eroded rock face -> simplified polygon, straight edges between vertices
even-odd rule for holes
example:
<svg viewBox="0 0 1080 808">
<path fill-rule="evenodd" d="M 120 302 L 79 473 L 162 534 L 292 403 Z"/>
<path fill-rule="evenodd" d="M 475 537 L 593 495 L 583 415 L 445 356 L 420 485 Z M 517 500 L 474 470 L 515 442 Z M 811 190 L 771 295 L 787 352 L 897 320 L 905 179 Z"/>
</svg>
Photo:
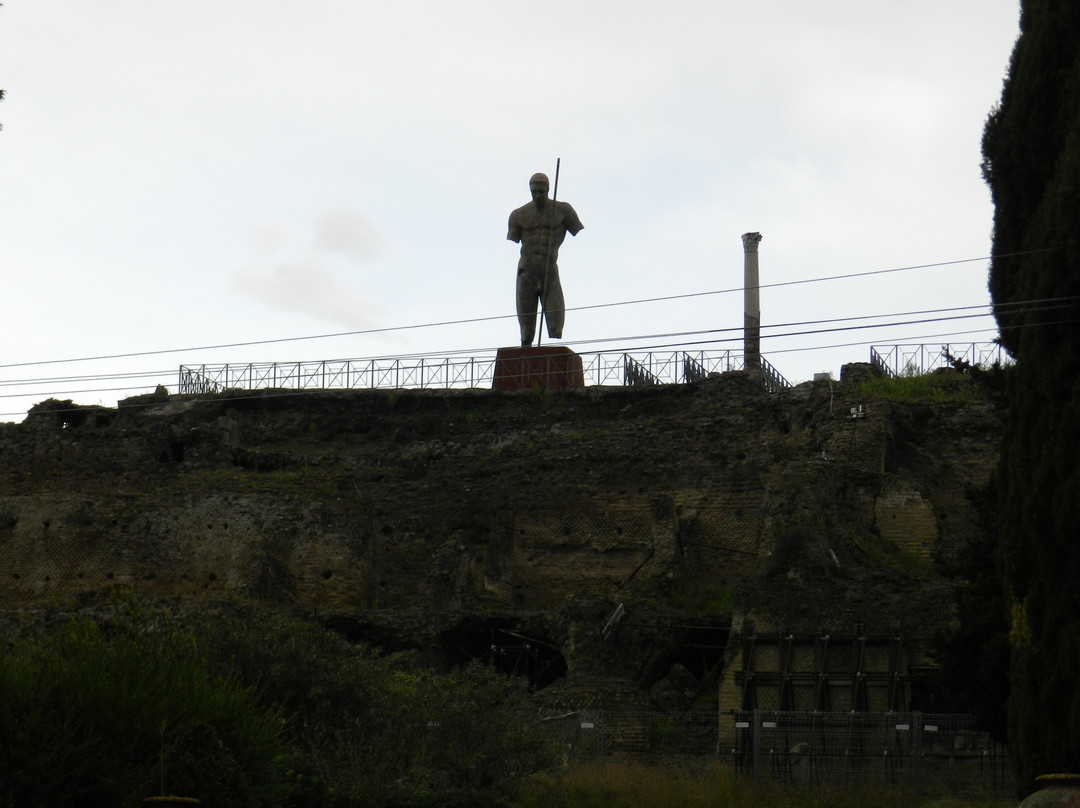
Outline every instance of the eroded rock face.
<svg viewBox="0 0 1080 808">
<path fill-rule="evenodd" d="M 99 602 L 114 586 L 130 587 L 143 597 L 214 603 L 239 598 L 271 599 L 320 613 L 357 636 L 439 657 L 451 645 L 471 647 L 476 634 L 495 632 L 509 650 L 522 634 L 553 650 L 540 655 L 571 681 L 615 676 L 668 703 L 689 688 L 679 650 L 691 625 L 738 630 L 751 619 L 756 631 L 846 629 L 855 621 L 883 631 L 900 621 L 909 635 L 927 636 L 949 615 L 953 591 L 934 566 L 983 532 L 974 493 L 986 484 L 997 458 L 998 420 L 989 403 L 915 404 L 860 400 L 854 384 L 810 383 L 770 396 L 747 374 L 731 373 L 692 385 L 552 391 L 452 391 L 246 392 L 199 399 L 153 395 L 123 402 L 118 410 L 41 405 L 20 425 L 0 425 L 0 609 Z M 627 616 L 601 634 L 620 602 Z"/>
</svg>

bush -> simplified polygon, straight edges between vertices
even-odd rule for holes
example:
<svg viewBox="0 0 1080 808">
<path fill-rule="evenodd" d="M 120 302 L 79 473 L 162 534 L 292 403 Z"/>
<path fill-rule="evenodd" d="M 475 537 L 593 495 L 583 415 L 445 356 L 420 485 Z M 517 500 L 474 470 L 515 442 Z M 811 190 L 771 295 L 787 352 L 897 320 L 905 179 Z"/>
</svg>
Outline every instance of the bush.
<svg viewBox="0 0 1080 808">
<path fill-rule="evenodd" d="M 317 808 L 508 806 L 521 779 L 552 764 L 556 752 L 527 711 L 527 684 L 473 664 L 451 673 L 405 669 L 366 647 L 352 644 L 322 626 L 263 608 L 245 616 L 207 619 L 182 632 L 164 615 L 126 601 L 106 622 L 78 619 L 53 634 L 25 639 L 0 652 L 0 805 L 131 808 L 153 793 L 180 794 L 230 808 Z"/>
<path fill-rule="evenodd" d="M 250 690 L 234 677 L 210 674 L 191 637 L 175 630 L 166 618 L 128 603 L 118 606 L 115 618 L 100 626 L 87 619 L 75 620 L 56 634 L 24 640 L 4 650 L 0 662 L 0 804 L 27 806 L 76 806 L 88 808 L 138 805 L 144 797 L 160 793 L 181 794 L 232 806 L 276 806 L 285 803 L 283 723 L 278 713 L 257 703 Z"/>
<path fill-rule="evenodd" d="M 302 787 L 294 797 L 296 805 L 478 806 L 507 804 L 522 778 L 550 765 L 557 755 L 527 711 L 527 684 L 474 664 L 449 673 L 408 669 L 362 645 L 355 645 L 319 625 L 262 607 L 257 613 L 206 622 L 195 629 L 213 664 L 224 674 L 233 670 L 269 706 L 289 715 L 294 780 Z"/>
<path fill-rule="evenodd" d="M 957 372 L 934 372 L 925 374 L 909 374 L 891 377 L 879 377 L 860 383 L 858 387 L 858 395 L 863 398 L 882 399 L 912 403 L 929 402 L 943 403 L 948 402 L 969 402 L 986 400 L 988 396 L 986 388 L 977 383 L 970 375 Z"/>
</svg>

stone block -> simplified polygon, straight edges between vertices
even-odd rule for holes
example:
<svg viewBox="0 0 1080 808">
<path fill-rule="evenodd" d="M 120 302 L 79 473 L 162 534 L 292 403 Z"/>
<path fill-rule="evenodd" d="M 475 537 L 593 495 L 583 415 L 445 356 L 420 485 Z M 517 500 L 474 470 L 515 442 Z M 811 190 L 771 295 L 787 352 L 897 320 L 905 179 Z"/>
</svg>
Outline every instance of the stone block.
<svg viewBox="0 0 1080 808">
<path fill-rule="evenodd" d="M 582 358 L 565 346 L 501 347 L 497 354 L 492 389 L 527 389 L 535 387 L 584 387 Z"/>
</svg>

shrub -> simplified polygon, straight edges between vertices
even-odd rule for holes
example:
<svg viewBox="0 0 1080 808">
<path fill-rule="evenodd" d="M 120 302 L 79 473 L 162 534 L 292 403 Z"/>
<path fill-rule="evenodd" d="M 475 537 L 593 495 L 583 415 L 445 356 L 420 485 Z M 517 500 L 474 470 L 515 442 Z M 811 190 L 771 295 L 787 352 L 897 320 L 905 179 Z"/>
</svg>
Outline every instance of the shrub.
<svg viewBox="0 0 1080 808">
<path fill-rule="evenodd" d="M 926 402 L 966 402 L 986 400 L 987 392 L 968 375 L 955 372 L 934 372 L 926 374 L 914 374 L 891 377 L 879 377 L 859 383 L 858 392 L 859 397 L 892 400 L 911 403 Z"/>
<path fill-rule="evenodd" d="M 166 618 L 128 603 L 119 606 L 114 619 L 100 626 L 88 619 L 76 619 L 58 633 L 19 642 L 0 654 L 0 799 L 2 805 L 106 807 L 137 805 L 144 797 L 159 793 L 182 794 L 233 806 L 280 806 L 286 797 L 281 717 L 272 710 L 258 704 L 250 691 L 234 677 L 210 674 L 191 637 L 175 630 Z"/>
<path fill-rule="evenodd" d="M 373 805 L 390 806 L 506 805 L 521 778 L 550 765 L 556 753 L 527 711 L 527 684 L 474 664 L 448 673 L 407 668 L 363 645 L 357 645 L 312 622 L 260 607 L 259 612 L 206 622 L 195 629 L 213 664 L 223 672 L 232 671 L 253 687 L 266 704 L 290 716 L 294 777 L 302 787 L 295 797 L 297 804 Z"/>
</svg>

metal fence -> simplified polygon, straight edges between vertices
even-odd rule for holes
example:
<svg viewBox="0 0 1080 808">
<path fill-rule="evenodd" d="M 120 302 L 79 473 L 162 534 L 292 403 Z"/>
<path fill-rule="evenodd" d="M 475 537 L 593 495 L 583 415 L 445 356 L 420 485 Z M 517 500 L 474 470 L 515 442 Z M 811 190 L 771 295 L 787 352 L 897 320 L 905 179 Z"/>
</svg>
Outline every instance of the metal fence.
<svg viewBox="0 0 1080 808">
<path fill-rule="evenodd" d="M 796 783 L 826 783 L 885 782 L 905 785 L 917 793 L 988 794 L 1011 796 L 1016 789 L 1005 748 L 974 727 L 974 716 L 912 713 L 811 713 L 748 711 L 730 715 L 702 710 L 679 713 L 594 711 L 578 711 L 543 719 L 543 724 L 567 745 L 570 758 L 578 762 L 647 759 L 655 764 L 696 758 L 716 759 L 751 777 Z"/>
<path fill-rule="evenodd" d="M 721 727 L 721 754 L 729 754 L 736 768 L 755 777 L 794 782 L 880 781 L 909 784 L 916 793 L 944 791 L 954 792 L 989 792 L 1002 795 L 1014 793 L 1014 781 L 1005 748 L 976 728 L 973 716 L 911 713 L 801 713 L 756 711 L 736 713 L 728 728 Z"/>
<path fill-rule="evenodd" d="M 718 734 L 718 714 L 714 711 L 688 711 L 676 714 L 642 711 L 581 710 L 542 719 L 542 725 L 567 745 L 571 759 L 578 762 L 597 761 L 611 759 L 648 759 L 654 762 L 662 762 L 664 758 L 713 757 L 717 754 Z"/>
<path fill-rule="evenodd" d="M 870 362 L 887 376 L 912 376 L 921 375 L 949 365 L 947 355 L 981 368 L 988 368 L 996 364 L 1007 365 L 1013 360 L 999 343 L 964 343 L 938 345 L 913 344 L 888 346 L 873 346 L 870 350 Z"/>
<path fill-rule="evenodd" d="M 434 389 L 491 387 L 497 357 L 489 355 L 478 357 L 429 357 L 328 360 L 311 362 L 226 364 L 218 365 L 180 366 L 177 392 L 183 394 L 202 394 L 234 389 Z M 646 383 L 679 383 L 698 380 L 710 374 L 743 369 L 743 356 L 731 351 L 713 354 L 677 351 L 640 353 L 612 352 L 582 354 L 585 385 L 625 385 Z M 761 361 L 770 390 L 789 385 L 771 365 Z"/>
<path fill-rule="evenodd" d="M 178 388 L 179 394 L 202 394 L 234 389 L 459 389 L 491 387 L 497 358 L 492 354 L 475 357 L 409 357 L 205 365 L 183 365 L 179 367 Z M 699 381 L 710 374 L 744 369 L 744 355 L 728 350 L 715 355 L 702 352 L 599 352 L 581 355 L 586 386 L 635 386 Z M 1008 353 L 997 342 L 932 345 L 921 344 L 874 346 L 870 348 L 870 362 L 887 376 L 920 375 L 948 366 L 947 355 L 982 368 L 1013 362 Z M 772 364 L 760 357 L 761 376 L 769 393 L 792 386 Z"/>
</svg>

